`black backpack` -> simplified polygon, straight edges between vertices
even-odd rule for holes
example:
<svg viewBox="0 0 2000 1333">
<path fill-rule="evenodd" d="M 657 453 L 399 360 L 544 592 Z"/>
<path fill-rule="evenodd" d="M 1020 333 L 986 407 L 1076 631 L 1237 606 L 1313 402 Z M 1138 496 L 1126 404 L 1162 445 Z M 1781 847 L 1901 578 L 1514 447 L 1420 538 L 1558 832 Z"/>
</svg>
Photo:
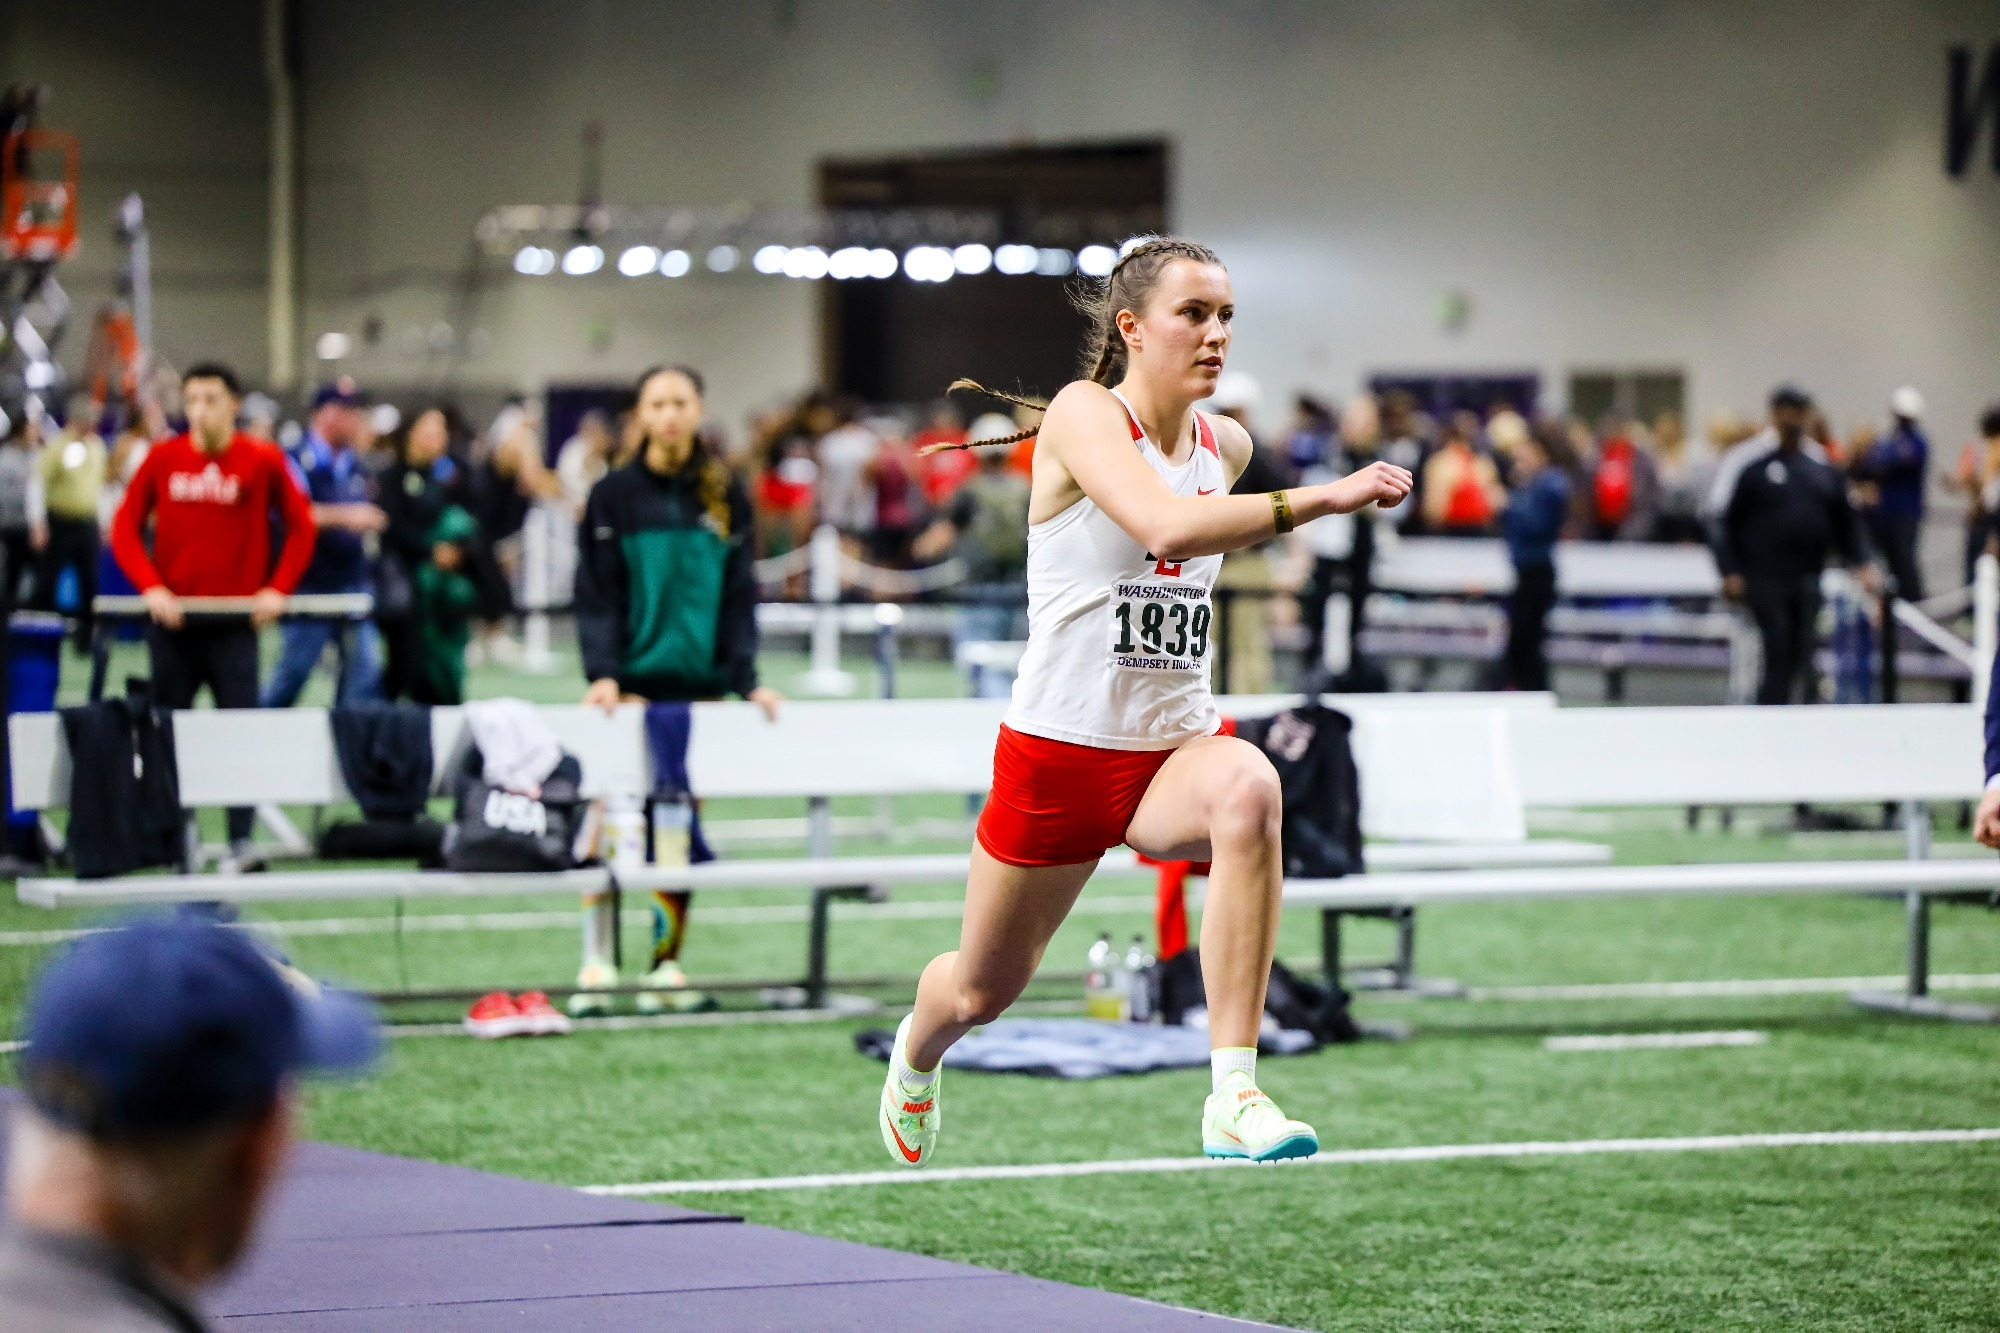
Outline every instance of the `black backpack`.
<svg viewBox="0 0 2000 1333">
<path fill-rule="evenodd" d="M 1296 878 L 1335 878 L 1363 872 L 1359 779 L 1350 744 L 1352 721 L 1347 715 L 1314 700 L 1265 719 L 1246 720 L 1237 725 L 1237 735 L 1262 749 L 1278 771 L 1283 794 L 1282 853 L 1286 876 Z"/>
<path fill-rule="evenodd" d="M 1343 987 L 1329 987 L 1291 972 L 1282 962 L 1273 959 L 1266 992 L 1265 1011 L 1284 1029 L 1309 1031 L 1320 1044 L 1359 1042 L 1363 1034 L 1349 1013 L 1350 996 Z M 1206 999 L 1198 949 L 1189 949 L 1159 963 L 1153 975 L 1155 1009 L 1167 1025 L 1180 1025 L 1190 1009 L 1205 1007 Z"/>
<path fill-rule="evenodd" d="M 566 753 L 542 785 L 539 797 L 530 797 L 487 783 L 483 777 L 483 758 L 476 746 L 468 744 L 455 784 L 455 816 L 445 834 L 443 852 L 446 869 L 470 872 L 542 872 L 566 870 L 578 865 L 572 847 L 586 807 L 580 793 L 581 768 L 575 756 Z"/>
</svg>

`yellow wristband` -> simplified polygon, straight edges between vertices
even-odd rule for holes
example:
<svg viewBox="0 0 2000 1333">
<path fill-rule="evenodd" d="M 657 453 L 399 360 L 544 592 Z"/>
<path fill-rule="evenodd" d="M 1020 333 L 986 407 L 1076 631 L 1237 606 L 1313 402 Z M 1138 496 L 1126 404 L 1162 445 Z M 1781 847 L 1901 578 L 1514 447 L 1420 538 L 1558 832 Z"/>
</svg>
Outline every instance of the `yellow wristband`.
<svg viewBox="0 0 2000 1333">
<path fill-rule="evenodd" d="M 1280 535 L 1292 532 L 1296 525 L 1292 509 L 1285 491 L 1279 490 L 1269 493 L 1273 513 L 1275 532 Z"/>
</svg>

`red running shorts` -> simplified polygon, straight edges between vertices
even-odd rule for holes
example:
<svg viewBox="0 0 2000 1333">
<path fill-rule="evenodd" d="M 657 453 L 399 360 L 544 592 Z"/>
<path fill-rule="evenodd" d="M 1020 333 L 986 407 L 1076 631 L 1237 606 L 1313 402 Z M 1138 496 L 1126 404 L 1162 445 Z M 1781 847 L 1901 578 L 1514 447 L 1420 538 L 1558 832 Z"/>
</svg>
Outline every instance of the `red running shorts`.
<svg viewBox="0 0 2000 1333">
<path fill-rule="evenodd" d="M 1045 867 L 1089 862 L 1124 842 L 1126 831 L 1151 781 L 1175 750 L 1133 751 L 1101 749 L 1020 733 L 1002 724 L 996 746 L 991 790 L 977 825 L 977 840 L 993 858 L 1014 866 Z"/>
</svg>

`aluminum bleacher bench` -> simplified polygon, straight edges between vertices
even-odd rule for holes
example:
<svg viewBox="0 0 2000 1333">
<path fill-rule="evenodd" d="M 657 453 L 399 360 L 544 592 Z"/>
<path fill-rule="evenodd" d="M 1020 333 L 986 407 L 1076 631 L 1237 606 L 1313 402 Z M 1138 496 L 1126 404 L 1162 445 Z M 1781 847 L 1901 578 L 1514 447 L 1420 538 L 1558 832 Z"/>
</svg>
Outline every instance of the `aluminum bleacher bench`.
<svg viewBox="0 0 2000 1333">
<path fill-rule="evenodd" d="M 1901 894 L 1906 912 L 1906 989 L 1900 993 L 1857 993 L 1857 1003 L 1914 1014 L 1997 1021 L 2000 1009 L 1940 1002 L 1929 995 L 1929 932 L 1932 901 L 1969 895 L 2000 902 L 2000 858 L 1930 861 L 1930 822 L 1924 801 L 1961 799 L 1981 786 L 1981 732 L 1979 711 L 1965 704 L 1780 708 L 1732 707 L 1572 709 L 1526 719 L 1506 727 L 1507 759 L 1524 804 L 1535 807 L 1626 807 L 1721 803 L 1903 803 L 1908 859 L 1664 866 L 1617 866 L 1375 873 L 1344 880 L 1287 882 L 1286 905 L 1321 910 L 1323 965 L 1336 977 L 1341 966 L 1340 917 L 1355 910 L 1410 910 L 1431 904 L 1676 894 Z"/>
<path fill-rule="evenodd" d="M 1872 1000 L 1918 1013 L 1946 1012 L 1927 996 L 1929 912 L 1934 897 L 2000 890 L 2000 861 L 1929 862 L 1928 800 L 1957 800 L 1980 787 L 1980 727 L 1976 709 L 1963 705 L 1748 708 L 1555 709 L 1528 697 L 1486 706 L 1406 695 L 1349 700 L 1369 834 L 1399 841 L 1370 851 L 1371 874 L 1345 881 L 1289 883 L 1287 904 L 1321 911 L 1328 964 L 1339 966 L 1339 916 L 1356 911 L 1407 915 L 1426 903 L 1635 894 L 1800 892 L 1902 894 L 1909 934 L 1908 993 Z M 626 872 L 624 887 L 722 890 L 789 886 L 813 896 L 807 989 L 823 996 L 828 903 L 899 883 L 948 882 L 964 875 L 965 856 L 832 857 L 828 807 L 833 796 L 982 790 L 1002 704 L 973 700 L 794 704 L 774 727 L 749 704 L 699 705 L 690 762 L 697 788 L 710 797 L 806 795 L 815 817 L 812 857 Z M 1794 803 L 1904 803 L 1910 860 L 1885 863 L 1815 862 L 1687 867 L 1608 867 L 1601 846 L 1524 840 L 1526 807 L 1680 806 L 1692 803 Z M 244 779 L 270 799 L 306 803 L 343 799 L 323 713 L 189 712 L 176 721 L 185 792 L 214 805 L 245 800 Z M 538 876 L 444 876 L 380 870 L 222 878 L 169 876 L 102 882 L 23 880 L 20 898 L 37 905 L 546 891 Z M 586 792 L 648 790 L 639 708 L 609 716 L 579 708 L 546 709 L 559 737 L 584 760 Z M 64 764 L 52 715 L 13 720 L 22 805 L 59 804 Z M 448 755 L 463 720 L 454 709 L 432 714 L 438 753 Z M 1283 705 L 1275 699 L 1226 703 L 1239 717 Z M 1106 873 L 1131 873 L 1129 858 L 1107 858 Z"/>
<path fill-rule="evenodd" d="M 794 797 L 807 801 L 811 856 L 624 871 L 582 870 L 564 876 L 442 873 L 408 869 L 284 871 L 251 876 L 151 875 L 92 882 L 50 878 L 21 881 L 19 900 L 40 907 L 109 907 L 193 901 L 248 903 L 282 901 L 644 891 L 657 888 L 801 890 L 810 896 L 808 954 L 803 986 L 810 1003 L 824 998 L 831 902 L 880 895 L 891 886 L 963 880 L 967 854 L 835 857 L 830 802 L 837 796 L 984 792 L 1003 704 L 979 699 L 792 703 L 774 726 L 751 704 L 698 704 L 689 762 L 695 785 L 705 798 Z M 175 718 L 182 801 L 189 809 L 247 803 L 319 806 L 348 801 L 324 709 L 185 711 Z M 1438 840 L 1426 813 L 1425 843 L 1378 845 L 1373 863 L 1406 868 L 1585 863 L 1609 859 L 1604 846 L 1553 839 L 1527 840 L 1517 817 L 1466 823 L 1467 841 Z M 553 705 L 542 710 L 561 742 L 582 761 L 584 795 L 648 792 L 652 784 L 639 706 L 612 713 Z M 1505 713 L 1554 713 L 1550 695 L 1511 695 L 1498 710 L 1493 695 L 1335 699 L 1355 714 L 1359 731 L 1384 737 L 1444 714 L 1484 736 Z M 13 718 L 17 805 L 45 810 L 66 802 L 70 769 L 55 714 Z M 433 751 L 441 771 L 465 727 L 460 709 L 432 710 Z M 1225 709 L 1240 717 L 1275 711 L 1292 700 L 1274 696 L 1223 700 Z M 1107 857 L 1102 874 L 1149 874 L 1127 853 Z M 1382 836 L 1406 836 L 1391 819 Z"/>
</svg>

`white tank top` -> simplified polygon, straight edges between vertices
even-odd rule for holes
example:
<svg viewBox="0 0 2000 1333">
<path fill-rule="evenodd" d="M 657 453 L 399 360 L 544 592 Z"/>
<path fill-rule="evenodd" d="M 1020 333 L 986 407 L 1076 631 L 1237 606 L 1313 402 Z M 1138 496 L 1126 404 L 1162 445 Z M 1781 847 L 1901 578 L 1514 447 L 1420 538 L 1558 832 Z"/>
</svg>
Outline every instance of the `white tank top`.
<svg viewBox="0 0 2000 1333">
<path fill-rule="evenodd" d="M 1022 733 L 1096 748 L 1135 751 L 1170 749 L 1220 729 L 1208 679 L 1214 624 L 1211 594 L 1223 557 L 1214 554 L 1176 562 L 1157 559 L 1086 496 L 1050 519 L 1030 526 L 1027 568 L 1029 638 L 1004 723 Z M 1212 430 L 1202 413 L 1194 413 L 1197 442 L 1188 461 L 1173 467 L 1143 431 L 1122 395 L 1133 439 L 1142 457 L 1178 496 L 1225 495 L 1229 482 Z"/>
</svg>

